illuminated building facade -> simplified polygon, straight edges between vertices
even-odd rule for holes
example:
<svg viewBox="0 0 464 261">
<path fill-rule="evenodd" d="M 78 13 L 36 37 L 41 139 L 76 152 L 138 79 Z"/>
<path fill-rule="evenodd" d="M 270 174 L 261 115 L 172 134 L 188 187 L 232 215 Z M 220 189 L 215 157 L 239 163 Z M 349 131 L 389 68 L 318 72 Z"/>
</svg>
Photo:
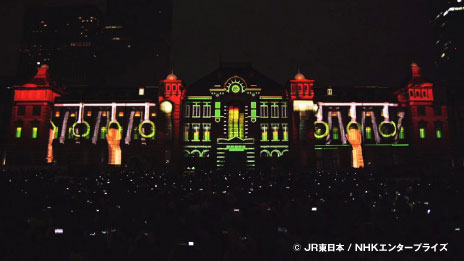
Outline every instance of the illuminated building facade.
<svg viewBox="0 0 464 261">
<path fill-rule="evenodd" d="M 182 123 L 184 156 L 194 162 L 203 162 L 207 165 L 219 168 L 255 168 L 258 163 L 272 157 L 279 159 L 288 155 L 290 140 L 290 107 L 283 88 L 277 83 L 255 71 L 250 66 L 238 67 L 231 65 L 225 65 L 187 88 L 182 111 Z"/>
<path fill-rule="evenodd" d="M 224 64 L 218 69 L 192 84 L 187 86 L 172 72 L 156 88 L 147 86 L 131 89 L 123 95 L 117 96 L 118 89 L 111 89 L 111 95 L 97 94 L 94 98 L 65 94 L 53 86 L 47 75 L 48 66 L 42 66 L 30 84 L 15 86 L 15 102 L 12 114 L 10 144 L 13 152 L 8 157 L 11 162 L 24 162 L 24 156 L 31 151 L 27 147 L 37 143 L 39 155 L 34 155 L 37 161 L 65 164 L 102 164 L 140 166 L 144 164 L 182 166 L 188 169 L 197 168 L 224 169 L 250 169 L 274 167 L 312 166 L 318 168 L 332 168 L 401 165 L 410 163 L 411 157 L 425 160 L 431 158 L 438 162 L 447 162 L 446 149 L 449 144 L 447 106 L 437 95 L 437 87 L 422 78 L 419 67 L 414 62 L 411 66 L 411 78 L 408 84 L 396 90 L 377 86 L 317 87 L 314 82 L 299 72 L 285 87 L 263 75 L 248 65 L 238 64 Z M 41 113 L 36 112 L 41 105 Z"/>
</svg>

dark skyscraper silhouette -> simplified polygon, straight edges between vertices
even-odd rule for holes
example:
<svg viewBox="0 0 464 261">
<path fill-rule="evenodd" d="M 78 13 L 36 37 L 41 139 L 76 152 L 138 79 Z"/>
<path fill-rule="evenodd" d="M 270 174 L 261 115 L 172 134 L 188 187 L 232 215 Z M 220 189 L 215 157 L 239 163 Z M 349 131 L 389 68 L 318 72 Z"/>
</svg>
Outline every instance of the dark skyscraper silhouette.
<svg viewBox="0 0 464 261">
<path fill-rule="evenodd" d="M 105 24 L 103 32 L 103 42 L 101 50 L 105 78 L 105 82 L 110 85 L 119 86 L 125 86 L 134 84 L 139 85 L 153 84 L 163 78 L 167 74 L 170 69 L 169 61 L 171 21 L 172 7 L 171 1 L 141 1 L 117 0 L 107 2 L 107 14 L 105 18 Z"/>
<path fill-rule="evenodd" d="M 460 0 L 454 0 L 450 1 L 434 1 L 433 10 L 433 22 L 435 37 L 436 54 L 435 62 L 437 66 L 440 78 L 448 85 L 456 85 L 464 82 L 464 38 L 462 35 L 462 26 L 464 23 L 464 1 Z"/>
<path fill-rule="evenodd" d="M 32 72 L 35 73 L 35 68 L 42 64 L 49 64 L 55 79 L 69 86 L 83 86 L 91 85 L 98 79 L 97 62 L 97 43 L 102 23 L 102 15 L 99 9 L 93 6 L 78 6 L 44 7 L 27 7 L 24 20 L 24 32 L 20 56 L 20 62 L 19 67 L 20 72 L 30 76 Z"/>
</svg>

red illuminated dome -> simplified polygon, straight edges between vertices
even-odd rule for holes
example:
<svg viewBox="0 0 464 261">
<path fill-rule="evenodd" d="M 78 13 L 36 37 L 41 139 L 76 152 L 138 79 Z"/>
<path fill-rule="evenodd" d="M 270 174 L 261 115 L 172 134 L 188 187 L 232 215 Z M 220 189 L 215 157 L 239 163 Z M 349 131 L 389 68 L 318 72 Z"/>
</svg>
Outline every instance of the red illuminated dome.
<svg viewBox="0 0 464 261">
<path fill-rule="evenodd" d="M 168 75 L 166 79 L 167 80 L 177 80 L 177 76 L 173 73 L 172 73 Z"/>
<path fill-rule="evenodd" d="M 306 79 L 304 75 L 299 72 L 295 75 L 294 79 L 297 80 L 302 80 Z"/>
<path fill-rule="evenodd" d="M 412 74 L 413 78 L 416 78 L 421 77 L 420 72 L 420 67 L 414 62 L 412 62 L 411 67 Z"/>
</svg>

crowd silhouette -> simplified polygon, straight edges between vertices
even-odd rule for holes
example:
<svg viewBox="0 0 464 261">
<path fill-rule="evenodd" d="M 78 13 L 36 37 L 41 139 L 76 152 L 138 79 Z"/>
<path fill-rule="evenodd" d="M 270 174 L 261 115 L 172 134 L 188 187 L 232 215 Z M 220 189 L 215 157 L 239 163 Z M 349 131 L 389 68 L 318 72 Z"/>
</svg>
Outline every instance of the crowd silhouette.
<svg viewBox="0 0 464 261">
<path fill-rule="evenodd" d="M 458 173 L 445 171 L 414 175 L 407 173 L 393 175 L 394 169 L 321 171 L 317 170 L 293 171 L 272 170 L 264 172 L 191 171 L 187 172 L 159 170 L 137 171 L 121 168 L 88 170 L 80 175 L 69 175 L 62 169 L 31 169 L 3 169 L 0 176 L 1 206 L 1 260 L 136 260 L 140 259 L 159 260 L 245 260 L 250 258 L 272 260 L 305 259 L 316 253 L 293 252 L 292 244 L 323 243 L 431 243 L 449 243 L 448 251 L 459 250 L 459 242 L 463 243 L 464 217 L 462 176 Z M 361 252 L 352 254 L 370 261 L 392 253 L 378 253 Z M 420 253 L 409 252 L 420 259 Z M 429 255 L 439 255 L 439 253 L 422 253 Z"/>
</svg>

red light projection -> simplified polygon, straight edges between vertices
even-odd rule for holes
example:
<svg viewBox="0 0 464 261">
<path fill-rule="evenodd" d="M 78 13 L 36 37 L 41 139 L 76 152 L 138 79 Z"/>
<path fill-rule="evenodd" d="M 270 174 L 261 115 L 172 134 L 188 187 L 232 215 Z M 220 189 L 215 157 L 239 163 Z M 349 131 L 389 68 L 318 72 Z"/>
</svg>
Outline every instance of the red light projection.
<svg viewBox="0 0 464 261">
<path fill-rule="evenodd" d="M 291 99 L 313 99 L 314 97 L 314 89 L 313 91 L 314 80 L 312 80 L 306 79 L 304 75 L 299 72 L 295 75 L 294 80 L 290 80 L 290 95 Z"/>
<path fill-rule="evenodd" d="M 411 65 L 411 79 L 406 87 L 396 93 L 398 98 L 399 102 L 405 104 L 402 106 L 406 106 L 405 103 L 409 103 L 411 106 L 418 103 L 422 104 L 426 103 L 430 104 L 434 101 L 433 88 L 433 83 L 428 82 L 423 79 L 420 72 L 420 68 L 414 61 Z"/>
<path fill-rule="evenodd" d="M 60 96 L 57 89 L 54 86 L 50 79 L 49 74 L 49 67 L 46 65 L 42 65 L 38 70 L 36 74 L 31 81 L 23 85 L 15 85 L 14 101 L 19 102 L 23 101 L 30 102 L 32 101 L 37 102 L 41 101 L 46 102 L 53 102 L 56 97 Z"/>
<path fill-rule="evenodd" d="M 173 126 L 165 131 L 170 132 L 173 135 L 169 135 L 172 140 L 164 142 L 173 144 L 173 157 L 171 157 L 174 161 L 177 157 L 179 152 L 178 149 L 180 146 L 180 130 L 181 108 L 183 96 L 184 95 L 182 81 L 178 79 L 176 75 L 173 72 L 167 76 L 166 79 L 161 81 L 161 90 L 159 98 L 159 104 L 161 105 L 164 101 L 168 101 L 172 105 L 169 111 L 170 112 L 164 111 L 165 115 L 166 114 L 167 126 Z"/>
</svg>

